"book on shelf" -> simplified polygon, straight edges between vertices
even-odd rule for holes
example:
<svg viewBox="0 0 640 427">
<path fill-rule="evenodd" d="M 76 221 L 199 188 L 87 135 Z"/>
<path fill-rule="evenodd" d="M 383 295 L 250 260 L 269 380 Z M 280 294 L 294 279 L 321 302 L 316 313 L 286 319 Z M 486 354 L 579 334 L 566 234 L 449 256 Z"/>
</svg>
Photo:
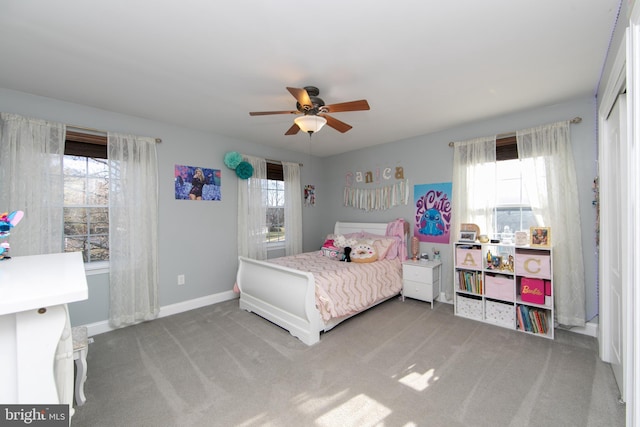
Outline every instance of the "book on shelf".
<svg viewBox="0 0 640 427">
<path fill-rule="evenodd" d="M 520 308 L 520 306 L 518 306 L 516 311 L 517 315 L 518 322 L 517 327 L 520 330 L 525 331 L 524 326 L 522 312 Z"/>
<path fill-rule="evenodd" d="M 540 333 L 545 334 L 547 334 L 548 330 L 547 316 L 547 312 L 543 310 L 539 309 L 536 310 L 536 311 L 538 318 Z"/>
<path fill-rule="evenodd" d="M 482 275 L 476 272 L 472 271 L 458 271 L 458 279 L 459 289 L 471 293 L 482 294 L 483 290 Z"/>
<path fill-rule="evenodd" d="M 521 312 L 523 321 L 523 327 L 525 331 L 531 332 L 532 328 L 528 306 L 522 305 L 518 306 L 518 307 Z"/>
<path fill-rule="evenodd" d="M 524 305 L 518 305 L 517 309 L 518 329 L 537 334 L 548 334 L 548 327 L 547 312 L 544 310 L 531 307 Z"/>
<path fill-rule="evenodd" d="M 531 310 L 530 308 L 529 312 L 529 316 L 531 323 L 531 332 L 538 333 L 539 333 L 535 314 L 535 310 Z"/>
<path fill-rule="evenodd" d="M 536 321 L 538 332 L 539 333 L 545 333 L 545 330 L 542 323 L 541 318 L 541 314 L 538 310 L 534 310 L 534 313 Z"/>
</svg>

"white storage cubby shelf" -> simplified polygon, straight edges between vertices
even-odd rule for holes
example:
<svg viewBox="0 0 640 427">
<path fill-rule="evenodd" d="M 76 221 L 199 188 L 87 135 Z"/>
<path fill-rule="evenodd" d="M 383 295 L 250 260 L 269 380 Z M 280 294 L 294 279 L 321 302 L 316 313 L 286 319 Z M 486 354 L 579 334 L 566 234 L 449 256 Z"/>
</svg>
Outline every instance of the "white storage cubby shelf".
<svg viewBox="0 0 640 427">
<path fill-rule="evenodd" d="M 551 339 L 554 338 L 553 273 L 552 248 L 545 247 L 516 246 L 512 244 L 455 242 L 454 247 L 454 287 L 455 291 L 454 304 L 456 315 Z"/>
</svg>

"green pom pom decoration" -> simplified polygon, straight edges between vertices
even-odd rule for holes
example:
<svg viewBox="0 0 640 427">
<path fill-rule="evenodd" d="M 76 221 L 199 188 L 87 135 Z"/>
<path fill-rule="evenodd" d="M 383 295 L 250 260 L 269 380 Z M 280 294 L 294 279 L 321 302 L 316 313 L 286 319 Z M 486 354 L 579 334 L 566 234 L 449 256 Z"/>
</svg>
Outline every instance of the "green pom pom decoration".
<svg viewBox="0 0 640 427">
<path fill-rule="evenodd" d="M 224 161 L 225 165 L 231 169 L 236 169 L 239 164 L 243 161 L 243 158 L 241 154 L 237 152 L 233 151 L 225 154 L 224 159 Z"/>
<path fill-rule="evenodd" d="M 241 161 L 237 166 L 235 170 L 238 177 L 242 179 L 246 179 L 250 178 L 253 174 L 253 166 L 249 163 L 245 161 Z"/>
</svg>

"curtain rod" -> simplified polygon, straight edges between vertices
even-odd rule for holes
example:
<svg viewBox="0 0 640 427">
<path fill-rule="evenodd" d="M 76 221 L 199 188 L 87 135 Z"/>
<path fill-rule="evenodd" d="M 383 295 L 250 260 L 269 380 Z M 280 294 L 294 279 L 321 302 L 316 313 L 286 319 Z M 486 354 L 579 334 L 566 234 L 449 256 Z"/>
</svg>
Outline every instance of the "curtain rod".
<svg viewBox="0 0 640 427">
<path fill-rule="evenodd" d="M 569 121 L 572 124 L 577 124 L 581 123 L 582 119 L 582 118 L 578 116 L 576 117 L 575 117 Z M 504 137 L 515 136 L 515 133 L 510 133 L 506 134 L 499 134 L 498 136 Z M 449 142 L 449 147 L 453 147 L 454 146 L 454 142 Z"/>
<path fill-rule="evenodd" d="M 93 132 L 99 134 L 104 135 L 106 136 L 108 132 L 103 130 L 81 126 L 73 125 L 67 125 L 67 128 L 80 130 L 83 131 Z M 155 142 L 157 143 L 161 143 L 162 142 L 162 138 L 155 138 Z"/>
<path fill-rule="evenodd" d="M 277 164 L 282 164 L 283 162 L 279 160 L 267 159 L 264 160 L 268 163 Z M 298 163 L 300 167 L 303 167 L 303 163 Z"/>
</svg>

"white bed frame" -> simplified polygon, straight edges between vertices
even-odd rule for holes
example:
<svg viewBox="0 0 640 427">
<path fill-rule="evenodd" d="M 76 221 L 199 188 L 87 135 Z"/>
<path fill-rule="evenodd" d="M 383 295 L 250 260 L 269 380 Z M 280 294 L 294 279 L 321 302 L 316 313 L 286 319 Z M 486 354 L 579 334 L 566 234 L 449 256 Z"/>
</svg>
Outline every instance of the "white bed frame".
<svg viewBox="0 0 640 427">
<path fill-rule="evenodd" d="M 330 320 L 328 324 L 324 322 L 316 306 L 315 293 L 315 282 L 312 274 L 271 263 L 247 258 L 240 256 L 237 277 L 237 284 L 240 290 L 240 297 L 239 304 L 240 308 L 255 313 L 288 331 L 307 345 L 312 345 L 320 341 L 320 333 L 329 330 L 353 315 Z M 345 234 L 363 231 L 374 234 L 385 235 L 388 223 L 370 223 L 336 222 L 334 229 L 334 234 Z M 379 301 L 364 309 L 369 308 L 384 301 Z"/>
</svg>

